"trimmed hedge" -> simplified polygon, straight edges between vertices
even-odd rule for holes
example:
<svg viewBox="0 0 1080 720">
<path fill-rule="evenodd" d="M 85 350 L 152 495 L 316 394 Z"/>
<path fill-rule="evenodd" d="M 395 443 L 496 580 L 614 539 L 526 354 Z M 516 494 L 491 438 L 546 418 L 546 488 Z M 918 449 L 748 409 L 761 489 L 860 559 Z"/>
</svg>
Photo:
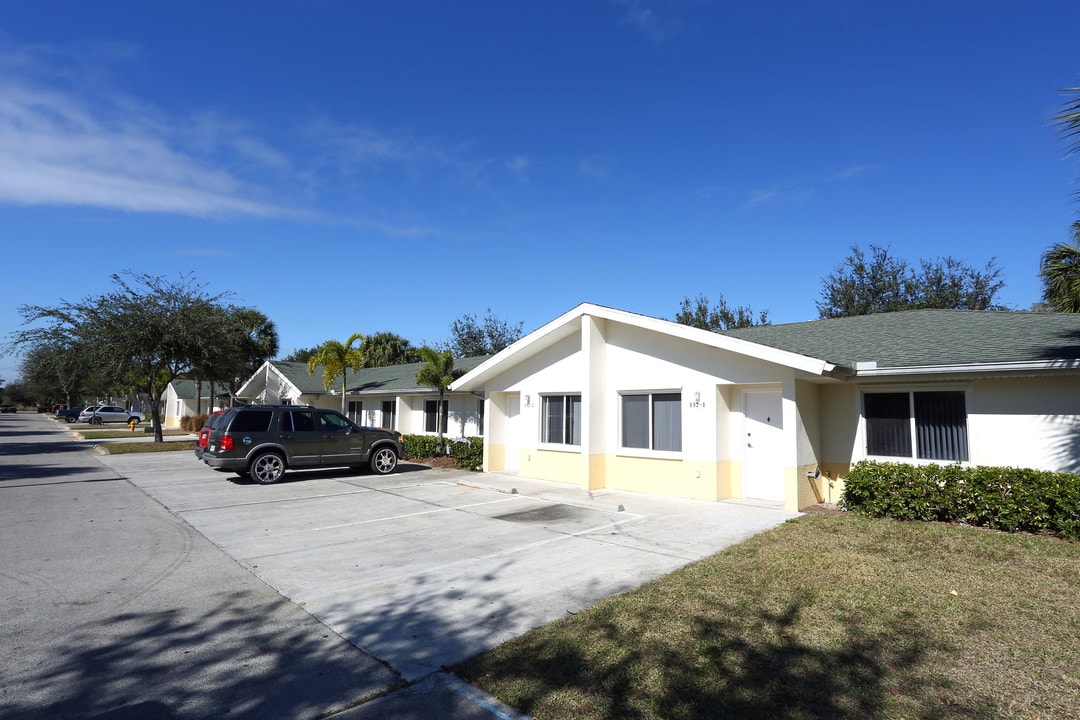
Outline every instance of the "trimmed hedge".
<svg viewBox="0 0 1080 720">
<path fill-rule="evenodd" d="M 449 453 L 458 467 L 475 471 L 481 470 L 483 462 L 483 438 L 477 437 L 469 437 L 461 440 L 450 441 Z"/>
<path fill-rule="evenodd" d="M 864 461 L 856 464 L 845 477 L 845 488 L 841 501 L 846 508 L 868 516 L 912 520 L 962 523 L 1012 532 L 1021 531 L 1050 533 L 1071 540 L 1080 540 L 1080 475 L 1019 468 L 987 467 L 964 467 L 956 464 L 916 466 L 910 464 Z"/>
<path fill-rule="evenodd" d="M 478 437 L 471 437 L 463 439 L 444 438 L 448 455 L 452 457 L 458 467 L 476 471 L 481 469 L 483 458 L 483 439 Z M 415 460 L 435 457 L 437 437 L 425 435 L 403 435 L 404 458 Z"/>
</svg>

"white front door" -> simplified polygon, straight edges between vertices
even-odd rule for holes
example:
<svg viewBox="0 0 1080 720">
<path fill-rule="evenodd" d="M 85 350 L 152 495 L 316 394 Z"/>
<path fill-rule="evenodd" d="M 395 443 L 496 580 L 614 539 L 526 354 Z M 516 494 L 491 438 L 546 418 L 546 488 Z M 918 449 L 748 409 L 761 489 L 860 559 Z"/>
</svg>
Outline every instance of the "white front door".
<svg viewBox="0 0 1080 720">
<path fill-rule="evenodd" d="M 782 400 L 780 391 L 744 391 L 744 408 L 746 444 L 743 474 L 743 497 L 776 501 L 784 501 Z"/>
<path fill-rule="evenodd" d="M 519 472 L 520 443 L 519 436 L 518 420 L 520 413 L 520 395 L 514 394 L 507 396 L 506 411 L 505 444 L 505 453 L 504 466 L 506 472 Z"/>
</svg>

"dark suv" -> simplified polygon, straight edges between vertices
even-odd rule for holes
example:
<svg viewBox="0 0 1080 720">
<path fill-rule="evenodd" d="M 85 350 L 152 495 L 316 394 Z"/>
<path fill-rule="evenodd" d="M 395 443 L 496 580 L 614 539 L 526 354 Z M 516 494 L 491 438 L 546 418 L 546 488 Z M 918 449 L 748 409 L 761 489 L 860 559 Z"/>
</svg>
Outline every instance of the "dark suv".
<svg viewBox="0 0 1080 720">
<path fill-rule="evenodd" d="M 208 465 L 220 471 L 232 471 L 263 484 L 275 483 L 289 469 L 348 466 L 359 469 L 366 466 L 378 474 L 388 474 L 395 468 L 402 451 L 401 434 L 392 431 L 359 426 L 337 411 L 304 406 L 285 405 L 281 406 L 243 406 L 226 410 L 211 431 L 201 459 Z"/>
</svg>

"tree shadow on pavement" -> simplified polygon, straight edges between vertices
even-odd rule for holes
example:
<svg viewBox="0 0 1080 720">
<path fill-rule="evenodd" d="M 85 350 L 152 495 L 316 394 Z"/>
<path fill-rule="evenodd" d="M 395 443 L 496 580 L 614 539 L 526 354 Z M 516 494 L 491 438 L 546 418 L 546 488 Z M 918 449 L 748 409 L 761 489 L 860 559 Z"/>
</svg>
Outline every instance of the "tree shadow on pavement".
<svg viewBox="0 0 1080 720">
<path fill-rule="evenodd" d="M 138 718 L 315 718 L 378 694 L 397 683 L 395 674 L 364 655 L 283 598 L 266 601 L 242 590 L 218 594 L 215 604 L 199 613 L 176 610 L 115 614 L 75 626 L 66 637 L 67 652 L 38 666 L 15 672 L 11 667 L 0 674 L 6 687 L 0 715 L 13 718 L 98 718 L 112 720 Z"/>
</svg>

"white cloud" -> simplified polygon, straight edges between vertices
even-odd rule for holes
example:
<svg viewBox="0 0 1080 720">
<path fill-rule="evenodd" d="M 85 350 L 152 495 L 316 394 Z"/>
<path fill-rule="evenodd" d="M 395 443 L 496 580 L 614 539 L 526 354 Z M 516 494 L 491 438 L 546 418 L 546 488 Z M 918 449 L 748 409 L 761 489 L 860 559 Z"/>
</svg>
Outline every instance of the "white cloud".
<svg viewBox="0 0 1080 720">
<path fill-rule="evenodd" d="M 828 187 L 847 183 L 875 170 L 873 165 L 858 165 L 822 174 L 807 176 L 779 182 L 772 186 L 752 190 L 741 206 L 744 210 L 763 206 L 774 205 L 799 204 L 812 201 L 820 191 Z"/>
<path fill-rule="evenodd" d="M 222 164 L 220 156 L 226 134 L 232 137 L 227 146 L 233 156 L 263 164 L 280 165 L 284 158 L 259 141 L 222 128 L 211 130 L 212 124 L 170 122 L 153 109 L 133 99 L 98 87 L 74 89 L 18 73 L 26 67 L 25 51 L 21 56 L 6 55 L 0 63 L 0 204 L 89 206 L 136 212 L 156 212 L 200 216 L 234 213 L 263 216 L 283 214 L 281 209 L 256 199 L 257 192 Z M 194 134 L 218 134 L 214 154 L 198 154 Z"/>
<path fill-rule="evenodd" d="M 620 24 L 626 25 L 643 34 L 656 44 L 664 43 L 678 35 L 680 31 L 680 22 L 675 18 L 662 16 L 649 6 L 640 0 L 625 0 L 621 3 L 625 9 L 619 20 Z"/>
<path fill-rule="evenodd" d="M 528 171 L 531 163 L 527 157 L 518 155 L 514 157 L 506 163 L 507 167 L 517 178 L 520 182 L 527 182 L 529 178 Z"/>
<path fill-rule="evenodd" d="M 611 174 L 610 163 L 609 159 L 600 155 L 594 155 L 580 160 L 577 169 L 579 176 L 601 181 L 607 180 Z"/>
</svg>

